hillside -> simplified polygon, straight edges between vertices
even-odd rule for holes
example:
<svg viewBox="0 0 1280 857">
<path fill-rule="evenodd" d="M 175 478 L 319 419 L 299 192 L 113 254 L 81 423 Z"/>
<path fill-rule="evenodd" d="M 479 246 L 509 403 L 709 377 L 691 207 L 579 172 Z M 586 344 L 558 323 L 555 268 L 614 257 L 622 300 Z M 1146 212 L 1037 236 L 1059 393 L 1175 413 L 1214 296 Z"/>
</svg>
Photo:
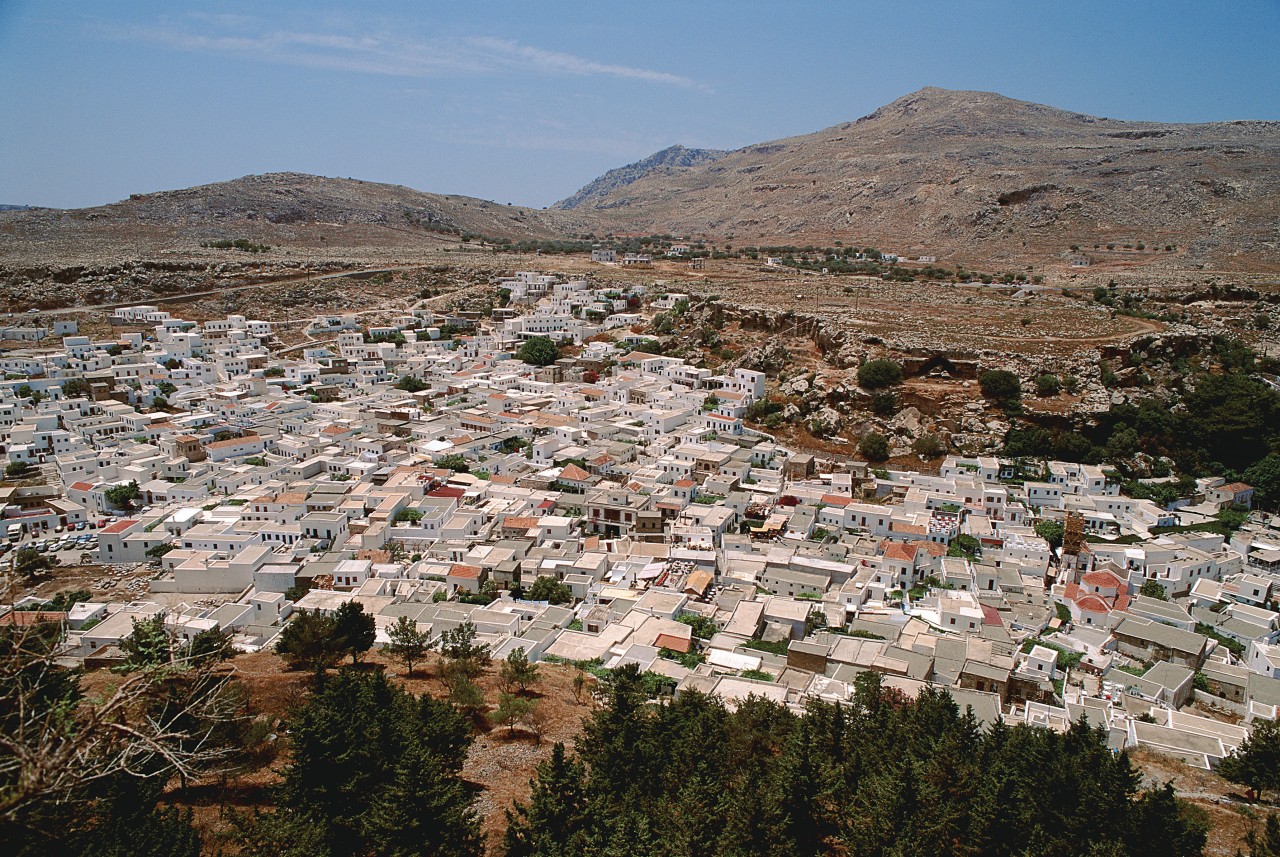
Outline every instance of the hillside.
<svg viewBox="0 0 1280 857">
<path fill-rule="evenodd" d="M 463 233 L 517 239 L 554 237 L 561 234 L 569 216 L 460 196 L 432 194 L 394 185 L 293 173 L 272 173 L 183 189 L 131 195 L 128 200 L 92 208 L 70 210 L 46 209 L 0 212 L 0 262 L 49 262 L 123 254 L 134 258 L 158 251 L 169 253 L 197 250 L 203 242 L 241 238 L 258 244 L 353 250 L 368 248 L 379 250 L 427 247 L 456 241 Z"/>
<path fill-rule="evenodd" d="M 573 195 L 554 204 L 552 209 L 569 210 L 597 206 L 604 208 L 610 207 L 609 200 L 612 194 L 643 178 L 658 175 L 670 177 L 683 169 L 714 162 L 728 153 L 722 150 L 690 149 L 677 145 L 662 150 L 640 161 L 611 170 L 586 185 Z"/>
<path fill-rule="evenodd" d="M 1065 265 L 1073 244 L 1100 263 L 1273 270 L 1280 266 L 1280 235 L 1274 213 L 1280 209 L 1280 122 L 1165 124 L 1099 118 L 984 93 L 926 88 L 897 100 L 863 118 L 814 133 L 750 146 L 688 168 L 652 170 L 603 194 L 588 193 L 596 181 L 574 196 L 574 213 L 598 219 L 604 228 L 628 232 L 669 232 L 734 237 L 737 242 L 824 243 L 839 239 L 944 260 Z"/>
</svg>

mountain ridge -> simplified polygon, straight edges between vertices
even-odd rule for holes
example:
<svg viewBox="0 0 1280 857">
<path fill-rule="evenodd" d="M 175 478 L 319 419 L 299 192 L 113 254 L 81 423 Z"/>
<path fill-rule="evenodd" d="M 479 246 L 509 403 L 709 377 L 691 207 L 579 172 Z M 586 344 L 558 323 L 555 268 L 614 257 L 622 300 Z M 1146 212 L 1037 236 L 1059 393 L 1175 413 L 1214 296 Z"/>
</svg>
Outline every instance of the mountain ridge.
<svg viewBox="0 0 1280 857">
<path fill-rule="evenodd" d="M 0 210 L 0 250 L 10 265 L 101 256 L 132 258 L 197 251 L 203 242 L 230 238 L 330 255 L 340 250 L 392 255 L 456 241 L 466 234 L 519 241 L 615 234 L 686 234 L 743 243 L 827 245 L 837 240 L 957 264 L 996 266 L 1098 263 L 1192 269 L 1280 271 L 1280 121 L 1253 120 L 1193 124 L 1126 121 L 1073 112 L 991 93 L 926 87 L 896 99 L 860 118 L 806 134 L 757 143 L 730 151 L 670 146 L 645 159 L 608 171 L 549 209 L 524 208 L 458 195 L 433 194 L 399 185 L 288 172 L 254 175 L 187 188 L 146 193 L 96 208 Z"/>
<path fill-rule="evenodd" d="M 691 149 L 677 144 L 666 148 L 639 161 L 610 170 L 581 188 L 574 194 L 553 204 L 550 208 L 560 210 L 573 210 L 593 199 L 602 197 L 641 178 L 659 171 L 681 169 L 715 161 L 727 154 L 728 150 Z"/>
<path fill-rule="evenodd" d="M 1193 266 L 1280 266 L 1280 234 L 1272 213 L 1280 208 L 1280 122 L 1256 120 L 1204 123 L 1129 121 L 1088 115 L 991 93 L 927 87 L 901 97 L 860 118 L 813 132 L 745 146 L 710 162 L 671 172 L 652 171 L 573 208 L 576 214 L 597 218 L 604 229 L 627 233 L 668 232 L 785 243 L 850 240 L 930 255 L 1032 262 L 1095 250 L 1105 256 L 1107 245 L 1177 247 L 1166 263 Z"/>
</svg>

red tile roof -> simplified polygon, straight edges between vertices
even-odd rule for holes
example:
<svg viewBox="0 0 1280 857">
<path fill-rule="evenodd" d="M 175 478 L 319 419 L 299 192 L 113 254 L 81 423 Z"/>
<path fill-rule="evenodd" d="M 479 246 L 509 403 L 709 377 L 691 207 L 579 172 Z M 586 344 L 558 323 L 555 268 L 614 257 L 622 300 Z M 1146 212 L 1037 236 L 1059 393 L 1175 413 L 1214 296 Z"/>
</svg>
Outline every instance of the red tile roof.
<svg viewBox="0 0 1280 857">
<path fill-rule="evenodd" d="M 1096 586 L 1104 588 L 1121 589 L 1126 585 L 1115 574 L 1105 571 L 1094 571 L 1085 574 L 1081 579 L 1082 584 L 1086 586 Z"/>
<path fill-rule="evenodd" d="M 884 555 L 887 559 L 910 562 L 914 562 L 917 553 L 917 549 L 914 545 L 898 542 L 889 542 L 885 548 Z"/>
<path fill-rule="evenodd" d="M 561 480 L 582 481 L 590 479 L 591 474 L 576 465 L 571 463 L 563 468 L 559 477 Z"/>
<path fill-rule="evenodd" d="M 659 648 L 665 648 L 675 652 L 684 653 L 688 652 L 691 647 L 691 640 L 689 639 L 665 633 L 659 633 L 656 638 L 653 645 Z"/>
<path fill-rule="evenodd" d="M 140 522 L 135 519 L 127 519 L 118 521 L 101 530 L 101 534 L 118 534 L 126 531 L 133 526 Z"/>
</svg>

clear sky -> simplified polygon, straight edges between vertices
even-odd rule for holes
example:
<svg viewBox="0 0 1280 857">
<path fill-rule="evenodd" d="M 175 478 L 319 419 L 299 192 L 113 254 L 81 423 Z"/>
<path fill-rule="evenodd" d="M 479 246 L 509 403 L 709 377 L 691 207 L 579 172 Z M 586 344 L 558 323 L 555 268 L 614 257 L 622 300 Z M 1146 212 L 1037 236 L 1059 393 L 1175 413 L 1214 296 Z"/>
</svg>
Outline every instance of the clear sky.
<svg viewBox="0 0 1280 857">
<path fill-rule="evenodd" d="M 1275 0 L 1083 0 L 831 2 L 617 2 L 371 0 L 338 4 L 312 0 L 237 2 L 0 1 L 0 203 L 73 207 L 101 204 L 144 192 L 284 170 L 367 179 L 536 206 L 551 204 L 601 173 L 673 144 L 729 149 L 850 121 L 922 86 L 985 90 L 1096 115 L 1161 121 L 1280 120 L 1280 3 Z"/>
</svg>

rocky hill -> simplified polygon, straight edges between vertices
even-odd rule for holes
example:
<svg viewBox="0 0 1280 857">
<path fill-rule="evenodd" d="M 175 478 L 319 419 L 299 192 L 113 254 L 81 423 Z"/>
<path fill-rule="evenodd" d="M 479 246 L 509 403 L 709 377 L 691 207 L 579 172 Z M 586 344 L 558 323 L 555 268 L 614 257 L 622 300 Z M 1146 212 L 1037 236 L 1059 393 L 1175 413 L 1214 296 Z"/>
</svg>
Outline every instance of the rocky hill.
<svg viewBox="0 0 1280 857">
<path fill-rule="evenodd" d="M 572 210 L 584 207 L 610 208 L 611 195 L 642 178 L 659 175 L 669 177 L 684 169 L 714 162 L 728 153 L 722 150 L 692 149 L 677 145 L 662 150 L 640 161 L 611 170 L 589 183 L 571 196 L 556 203 L 552 208 L 562 210 Z"/>
<path fill-rule="evenodd" d="M 184 189 L 131 195 L 127 200 L 99 207 L 72 210 L 46 209 L 0 212 L 0 263 L 18 260 L 41 261 L 97 258 L 112 251 L 134 258 L 158 252 L 183 253 L 209 242 L 242 240 L 258 245 L 382 250 L 405 249 L 455 241 L 464 234 L 519 239 L 558 237 L 572 224 L 569 215 L 500 204 L 468 197 L 427 193 L 400 186 L 295 173 L 273 173 Z"/>
<path fill-rule="evenodd" d="M 838 239 L 948 261 L 1068 264 L 1068 256 L 1090 257 L 1096 263 L 1272 270 L 1280 266 L 1280 122 L 1247 121 L 1203 124 L 1168 124 L 1099 118 L 985 93 L 926 88 L 897 100 L 863 118 L 814 133 L 746 147 L 701 164 L 678 169 L 653 169 L 600 195 L 596 181 L 569 199 L 575 211 L 617 231 L 691 233 L 777 243 L 825 243 Z"/>
</svg>

